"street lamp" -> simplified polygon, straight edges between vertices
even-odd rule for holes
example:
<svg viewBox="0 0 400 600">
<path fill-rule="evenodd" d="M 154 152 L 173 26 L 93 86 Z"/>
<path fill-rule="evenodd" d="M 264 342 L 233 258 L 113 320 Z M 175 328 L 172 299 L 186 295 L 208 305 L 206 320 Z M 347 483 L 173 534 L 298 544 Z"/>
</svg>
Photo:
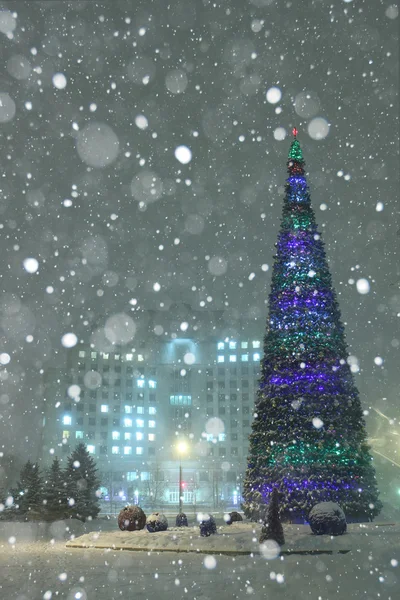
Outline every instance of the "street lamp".
<svg viewBox="0 0 400 600">
<path fill-rule="evenodd" d="M 178 443 L 177 448 L 179 455 L 179 461 L 180 459 L 179 466 L 179 513 L 183 513 L 183 500 L 182 477 L 182 455 L 186 453 L 188 449 L 188 446 L 186 442 L 183 441 Z"/>
</svg>

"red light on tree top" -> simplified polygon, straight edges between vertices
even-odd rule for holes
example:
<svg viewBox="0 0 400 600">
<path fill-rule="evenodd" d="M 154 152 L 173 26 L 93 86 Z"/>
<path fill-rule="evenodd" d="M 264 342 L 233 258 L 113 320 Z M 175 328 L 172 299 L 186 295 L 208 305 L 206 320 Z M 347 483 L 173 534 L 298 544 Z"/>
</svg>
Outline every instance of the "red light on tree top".
<svg viewBox="0 0 400 600">
<path fill-rule="evenodd" d="M 292 133 L 294 137 L 297 137 L 298 131 L 296 127 L 295 126 L 292 130 Z"/>
</svg>

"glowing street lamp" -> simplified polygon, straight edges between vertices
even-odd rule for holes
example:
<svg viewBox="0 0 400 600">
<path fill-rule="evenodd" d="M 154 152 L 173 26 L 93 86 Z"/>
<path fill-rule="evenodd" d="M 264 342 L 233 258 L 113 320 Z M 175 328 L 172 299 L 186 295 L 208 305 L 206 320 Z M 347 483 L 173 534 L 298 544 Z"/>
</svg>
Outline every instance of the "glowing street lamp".
<svg viewBox="0 0 400 600">
<path fill-rule="evenodd" d="M 179 461 L 180 459 L 179 468 L 179 513 L 183 513 L 183 494 L 182 471 L 182 455 L 186 454 L 188 450 L 188 446 L 186 442 L 182 441 L 178 443 L 177 448 L 179 455 Z"/>
</svg>

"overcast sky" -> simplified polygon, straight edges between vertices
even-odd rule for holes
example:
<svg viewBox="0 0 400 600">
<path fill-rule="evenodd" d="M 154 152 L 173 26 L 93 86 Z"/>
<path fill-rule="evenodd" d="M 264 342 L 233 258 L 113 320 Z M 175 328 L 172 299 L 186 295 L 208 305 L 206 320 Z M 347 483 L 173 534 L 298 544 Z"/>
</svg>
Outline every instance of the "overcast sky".
<svg viewBox="0 0 400 600">
<path fill-rule="evenodd" d="M 398 7 L 386 1 L 266 0 L 172 0 L 168 9 L 166 0 L 107 2 L 0 2 L 0 127 L 1 145 L 0 214 L 1 274 L 0 305 L 2 376 L 0 396 L 0 437 L 7 447 L 27 451 L 35 441 L 35 419 L 41 396 L 40 371 L 52 366 L 64 333 L 75 332 L 78 338 L 90 343 L 93 328 L 103 327 L 109 317 L 123 312 L 140 322 L 142 309 L 167 310 L 176 302 L 184 302 L 196 310 L 223 310 L 227 331 L 235 332 L 239 316 L 264 331 L 274 247 L 279 228 L 291 128 L 296 124 L 307 167 L 312 201 L 326 247 L 351 352 L 359 359 L 360 371 L 356 378 L 364 406 L 376 406 L 392 418 L 399 418 L 400 291 L 398 165 Z M 179 310 L 162 316 L 165 332 L 179 332 Z M 359 279 L 368 279 L 369 292 L 358 285 Z"/>
</svg>

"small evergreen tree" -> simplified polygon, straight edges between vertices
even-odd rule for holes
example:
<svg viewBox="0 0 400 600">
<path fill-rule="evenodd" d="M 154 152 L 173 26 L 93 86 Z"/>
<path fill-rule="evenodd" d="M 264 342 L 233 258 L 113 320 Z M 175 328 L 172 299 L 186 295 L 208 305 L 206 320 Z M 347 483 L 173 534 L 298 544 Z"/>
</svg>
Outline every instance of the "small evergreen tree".
<svg viewBox="0 0 400 600">
<path fill-rule="evenodd" d="M 279 513 L 278 492 L 277 488 L 274 488 L 271 495 L 266 516 L 259 540 L 260 543 L 264 542 L 267 540 L 273 540 L 281 546 L 285 543 L 283 528 L 280 520 Z"/>
<path fill-rule="evenodd" d="M 68 508 L 65 475 L 62 470 L 58 458 L 56 457 L 51 466 L 46 480 L 44 483 L 44 497 L 46 509 L 46 515 L 48 519 L 53 520 L 65 517 Z"/>
<path fill-rule="evenodd" d="M 30 517 L 37 516 L 43 512 L 43 486 L 42 478 L 39 467 L 30 461 L 27 461 L 21 471 L 19 480 L 16 487 L 12 490 L 12 494 L 16 508 L 18 514 Z"/>
<path fill-rule="evenodd" d="M 97 493 L 100 485 L 100 481 L 97 477 L 97 469 L 94 461 L 87 450 L 85 444 L 80 443 L 68 458 L 66 471 L 67 497 L 69 506 L 68 511 L 69 516 L 85 521 L 88 517 L 95 518 L 100 511 L 99 500 Z"/>
</svg>

